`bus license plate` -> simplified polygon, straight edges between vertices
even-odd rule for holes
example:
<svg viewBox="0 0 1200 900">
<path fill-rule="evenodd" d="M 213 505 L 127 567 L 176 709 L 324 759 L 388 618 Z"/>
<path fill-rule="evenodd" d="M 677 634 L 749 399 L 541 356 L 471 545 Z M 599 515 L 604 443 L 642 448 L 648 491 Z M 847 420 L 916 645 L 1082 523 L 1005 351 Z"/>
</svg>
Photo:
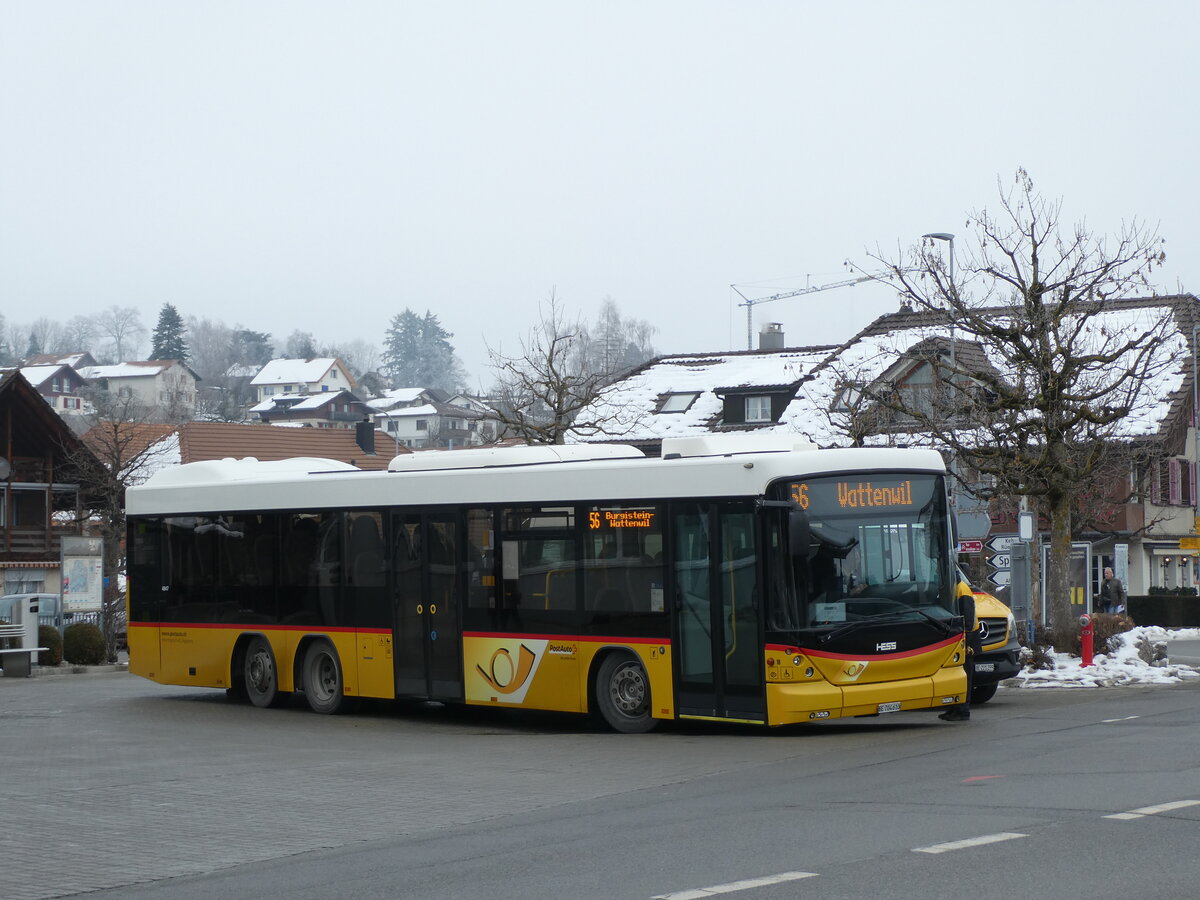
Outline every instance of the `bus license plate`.
<svg viewBox="0 0 1200 900">
<path fill-rule="evenodd" d="M 974 672 L 993 672 L 995 669 L 995 663 L 987 662 L 989 663 L 976 663 L 974 667 Z"/>
<path fill-rule="evenodd" d="M 879 714 L 897 712 L 901 710 L 901 702 L 889 702 L 879 704 L 877 710 Z"/>
</svg>

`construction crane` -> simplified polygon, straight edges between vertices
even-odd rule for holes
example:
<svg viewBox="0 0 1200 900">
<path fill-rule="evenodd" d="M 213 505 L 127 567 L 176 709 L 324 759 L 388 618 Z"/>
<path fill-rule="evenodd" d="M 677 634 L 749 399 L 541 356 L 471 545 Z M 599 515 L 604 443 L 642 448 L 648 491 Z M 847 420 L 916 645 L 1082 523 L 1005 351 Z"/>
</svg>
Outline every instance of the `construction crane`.
<svg viewBox="0 0 1200 900">
<path fill-rule="evenodd" d="M 837 288 L 854 286 L 867 281 L 879 280 L 879 275 L 863 275 L 858 277 L 780 293 L 760 298 L 748 298 L 735 284 L 729 286 L 745 301 L 737 305 L 747 307 L 747 350 L 753 350 L 753 309 L 756 305 L 811 293 L 815 293 Z"/>
</svg>

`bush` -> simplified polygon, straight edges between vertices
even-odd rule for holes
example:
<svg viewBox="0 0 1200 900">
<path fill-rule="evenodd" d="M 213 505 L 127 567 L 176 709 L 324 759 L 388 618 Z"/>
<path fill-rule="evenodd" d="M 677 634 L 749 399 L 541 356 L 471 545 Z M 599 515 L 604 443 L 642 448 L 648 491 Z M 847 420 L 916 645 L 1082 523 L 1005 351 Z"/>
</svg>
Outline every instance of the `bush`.
<svg viewBox="0 0 1200 900">
<path fill-rule="evenodd" d="M 67 662 L 79 665 L 97 665 L 103 663 L 107 656 L 106 643 L 101 629 L 93 623 L 77 623 L 66 627 L 63 638 L 63 655 Z"/>
<path fill-rule="evenodd" d="M 38 654 L 38 664 L 42 666 L 58 666 L 63 660 L 63 640 L 57 629 L 49 625 L 40 625 L 38 632 L 38 646 L 49 648 Z"/>
<path fill-rule="evenodd" d="M 1078 657 L 1082 655 L 1082 635 L 1080 626 L 1069 627 L 1063 632 L 1056 632 L 1039 622 L 1035 625 L 1033 646 L 1026 649 L 1022 656 L 1022 663 L 1032 669 L 1054 668 L 1050 649 Z M 1093 613 L 1091 617 L 1093 632 L 1093 654 L 1112 654 L 1120 645 L 1119 636 L 1136 627 L 1135 622 L 1126 614 Z"/>
</svg>

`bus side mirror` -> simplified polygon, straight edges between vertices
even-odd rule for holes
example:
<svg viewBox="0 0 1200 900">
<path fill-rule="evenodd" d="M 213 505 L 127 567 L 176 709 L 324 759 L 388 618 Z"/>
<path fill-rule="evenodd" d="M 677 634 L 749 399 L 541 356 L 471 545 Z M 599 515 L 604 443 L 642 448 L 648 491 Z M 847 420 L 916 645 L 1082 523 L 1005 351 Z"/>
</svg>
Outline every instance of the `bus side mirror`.
<svg viewBox="0 0 1200 900">
<path fill-rule="evenodd" d="M 792 508 L 789 513 L 789 548 L 792 556 L 807 559 L 811 540 L 811 529 L 808 517 L 804 510 L 797 508 Z"/>
<path fill-rule="evenodd" d="M 974 594 L 964 594 L 959 597 L 959 610 L 964 620 L 964 627 L 967 632 L 973 631 L 976 623 L 975 620 L 976 612 Z"/>
</svg>

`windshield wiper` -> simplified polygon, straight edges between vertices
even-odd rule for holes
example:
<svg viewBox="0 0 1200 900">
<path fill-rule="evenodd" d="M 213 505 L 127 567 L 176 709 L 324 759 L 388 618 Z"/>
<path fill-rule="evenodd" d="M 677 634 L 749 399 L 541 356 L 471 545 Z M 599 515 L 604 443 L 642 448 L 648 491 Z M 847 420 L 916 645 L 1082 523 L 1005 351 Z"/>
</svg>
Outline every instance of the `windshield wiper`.
<svg viewBox="0 0 1200 900">
<path fill-rule="evenodd" d="M 818 639 L 818 643 L 823 644 L 840 636 L 850 632 L 858 628 L 859 626 L 885 619 L 893 618 L 898 614 L 894 611 L 879 613 L 861 618 L 852 622 L 848 622 L 836 629 L 823 635 Z"/>
<path fill-rule="evenodd" d="M 877 623 L 884 620 L 895 620 L 908 613 L 916 613 L 933 625 L 944 635 L 954 634 L 954 629 L 946 622 L 916 607 L 910 607 L 905 609 L 874 614 L 845 624 L 821 636 L 818 640 L 818 644 L 824 644 L 854 630 L 860 626 L 871 623 Z"/>
</svg>

